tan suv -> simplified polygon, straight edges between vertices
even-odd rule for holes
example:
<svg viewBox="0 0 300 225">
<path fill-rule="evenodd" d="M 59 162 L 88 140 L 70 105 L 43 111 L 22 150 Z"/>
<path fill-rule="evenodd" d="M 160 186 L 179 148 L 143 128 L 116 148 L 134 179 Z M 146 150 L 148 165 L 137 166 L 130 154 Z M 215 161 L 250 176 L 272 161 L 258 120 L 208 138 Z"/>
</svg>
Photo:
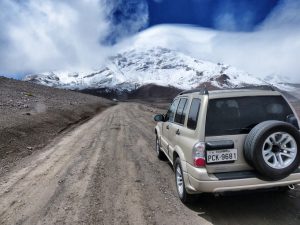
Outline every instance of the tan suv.
<svg viewBox="0 0 300 225">
<path fill-rule="evenodd" d="M 153 118 L 158 122 L 155 128 L 157 156 L 161 159 L 167 157 L 174 167 L 176 185 L 179 197 L 184 202 L 190 201 L 192 194 L 206 192 L 219 192 L 243 190 L 277 187 L 292 185 L 300 182 L 300 154 L 298 150 L 300 145 L 300 138 L 297 114 L 291 106 L 280 93 L 272 89 L 255 87 L 255 89 L 239 89 L 208 91 L 200 89 L 182 92 L 174 100 L 166 114 L 159 114 Z"/>
</svg>

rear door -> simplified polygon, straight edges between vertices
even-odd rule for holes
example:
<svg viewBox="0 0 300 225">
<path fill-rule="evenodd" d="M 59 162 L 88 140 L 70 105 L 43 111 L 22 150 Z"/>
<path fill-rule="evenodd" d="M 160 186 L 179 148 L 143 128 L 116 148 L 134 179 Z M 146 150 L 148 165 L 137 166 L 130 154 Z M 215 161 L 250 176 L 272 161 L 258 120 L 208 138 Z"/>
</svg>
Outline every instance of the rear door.
<svg viewBox="0 0 300 225">
<path fill-rule="evenodd" d="M 292 110 L 284 99 L 280 96 L 246 96 L 244 97 L 238 97 L 218 99 L 211 99 L 209 101 L 206 119 L 205 136 L 206 136 L 205 141 L 207 143 L 206 152 L 207 169 L 209 173 L 219 172 L 240 171 L 252 169 L 245 160 L 244 155 L 244 148 L 243 148 L 246 137 L 253 127 L 262 122 L 268 120 L 275 120 L 286 121 L 289 115 L 293 114 Z M 221 151 L 226 152 L 227 156 L 223 157 L 217 156 Z M 210 156 L 210 161 L 208 160 L 208 156 Z"/>
<path fill-rule="evenodd" d="M 170 130 L 172 126 L 172 124 L 174 120 L 175 114 L 179 101 L 179 100 L 177 97 L 172 103 L 167 112 L 165 116 L 165 122 L 163 122 L 162 129 L 161 145 L 165 152 L 168 154 L 169 150 L 169 140 Z"/>
</svg>

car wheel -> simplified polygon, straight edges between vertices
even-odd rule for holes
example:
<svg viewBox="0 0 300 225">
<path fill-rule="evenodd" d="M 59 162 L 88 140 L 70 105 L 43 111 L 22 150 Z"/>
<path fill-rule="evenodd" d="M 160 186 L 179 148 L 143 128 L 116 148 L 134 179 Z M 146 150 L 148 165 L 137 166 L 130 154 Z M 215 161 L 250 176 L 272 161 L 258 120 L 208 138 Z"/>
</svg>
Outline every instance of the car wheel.
<svg viewBox="0 0 300 225">
<path fill-rule="evenodd" d="M 157 156 L 160 160 L 164 160 L 165 159 L 165 155 L 164 154 L 161 150 L 160 144 L 158 136 L 156 136 L 156 150 Z"/>
<path fill-rule="evenodd" d="M 176 187 L 178 194 L 179 197 L 182 202 L 186 204 L 187 203 L 191 202 L 192 198 L 192 196 L 188 193 L 187 192 L 185 188 L 185 184 L 183 176 L 182 165 L 181 167 L 180 157 L 176 158 L 174 165 L 175 175 L 175 179 Z"/>
<path fill-rule="evenodd" d="M 300 135 L 298 130 L 293 126 L 287 123 L 279 121 L 266 121 L 259 124 L 252 129 L 246 138 L 244 146 L 244 154 L 247 161 L 267 180 L 278 180 L 286 177 L 297 169 L 300 163 L 300 155 L 299 151 L 300 143 Z"/>
</svg>

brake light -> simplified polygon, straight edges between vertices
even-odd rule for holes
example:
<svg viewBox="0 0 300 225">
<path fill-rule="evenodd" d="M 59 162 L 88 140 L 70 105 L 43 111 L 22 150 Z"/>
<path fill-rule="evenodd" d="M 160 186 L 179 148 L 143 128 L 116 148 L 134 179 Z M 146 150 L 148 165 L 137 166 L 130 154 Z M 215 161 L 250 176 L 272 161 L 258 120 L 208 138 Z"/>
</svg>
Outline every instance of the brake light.
<svg viewBox="0 0 300 225">
<path fill-rule="evenodd" d="M 205 158 L 205 143 L 203 142 L 199 142 L 194 145 L 192 154 L 193 162 L 195 167 L 205 167 L 206 163 Z"/>
</svg>

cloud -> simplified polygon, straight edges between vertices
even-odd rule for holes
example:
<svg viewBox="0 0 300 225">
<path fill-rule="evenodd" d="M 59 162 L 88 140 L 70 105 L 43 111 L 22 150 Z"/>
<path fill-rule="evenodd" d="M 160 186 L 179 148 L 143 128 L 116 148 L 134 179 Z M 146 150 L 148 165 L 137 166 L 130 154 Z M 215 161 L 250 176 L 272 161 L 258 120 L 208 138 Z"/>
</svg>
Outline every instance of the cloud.
<svg viewBox="0 0 300 225">
<path fill-rule="evenodd" d="M 230 31 L 238 31 L 249 30 L 253 23 L 254 18 L 255 18 L 253 9 L 250 9 L 252 5 L 246 2 L 241 1 L 239 2 L 232 0 L 227 0 L 229 1 L 224 1 L 216 6 L 216 8 L 214 12 L 214 27 L 219 30 Z"/>
<path fill-rule="evenodd" d="M 282 29 L 286 29 L 295 28 L 298 32 L 300 28 L 300 16 L 299 12 L 300 8 L 300 1 L 294 0 L 281 0 L 279 4 L 278 5 L 266 19 L 263 24 L 259 26 L 259 29 L 261 30 Z"/>
<path fill-rule="evenodd" d="M 299 62 L 300 54 L 300 13 L 300 2 L 288 0 L 281 2 L 272 14 L 253 32 L 227 32 L 195 27 L 179 25 L 162 25 L 151 28 L 137 35 L 126 42 L 120 43 L 119 48 L 121 49 L 129 46 L 137 48 L 142 48 L 160 46 L 178 50 L 198 58 L 216 62 L 221 62 L 229 64 L 262 78 L 281 76 L 287 81 L 292 82 L 300 82 L 300 66 Z"/>
<path fill-rule="evenodd" d="M 248 31 L 252 30 L 255 23 L 255 18 L 256 20 L 261 12 L 259 12 L 263 7 L 263 1 L 255 4 L 250 1 L 244 1 L 229 0 L 225 1 L 219 1 L 219 4 L 216 4 L 214 11 L 214 20 L 213 18 L 214 27 L 219 30 L 230 31 Z"/>
<path fill-rule="evenodd" d="M 148 23 L 148 5 L 146 0 L 106 0 L 102 1 L 106 8 L 106 17 L 110 24 L 110 28 L 109 32 L 102 41 L 102 43 L 107 44 L 114 44 L 124 38 L 134 34 L 138 32 L 147 27 Z"/>
<path fill-rule="evenodd" d="M 131 0 L 132 4 L 128 4 L 128 8 L 123 8 L 119 6 L 125 2 L 121 0 L 75 0 L 71 1 L 65 0 L 0 0 L 0 6 L 1 10 L 0 19 L 0 74 L 12 74 L 28 72 L 38 72 L 49 71 L 59 69 L 69 69 L 74 70 L 98 67 L 113 49 L 100 43 L 107 38 L 113 38 L 120 39 L 125 36 L 134 33 L 143 27 L 147 21 L 147 12 L 140 1 Z M 117 23 L 108 15 L 117 8 L 119 14 L 126 16 L 123 19 L 124 23 Z M 126 10 L 136 11 L 130 15 Z"/>
<path fill-rule="evenodd" d="M 139 31 L 147 26 L 148 16 L 146 0 L 21 0 L 0 0 L 1 11 L 0 18 L 0 74 L 23 74 L 27 72 L 42 72 L 60 69 L 74 70 L 99 67 L 104 60 L 109 55 L 126 48 L 144 48 L 148 46 L 161 46 L 179 50 L 198 58 L 219 62 L 227 63 L 261 77 L 265 77 L 277 75 L 288 77 L 293 82 L 300 82 L 300 66 L 298 62 L 300 57 L 300 5 L 300 1 L 292 0 L 282 0 L 264 22 L 252 32 L 235 32 L 237 26 L 239 29 L 245 25 L 245 30 L 252 19 L 251 8 L 244 16 L 241 21 L 237 21 L 234 12 L 229 11 L 230 5 L 217 10 L 216 21 L 220 29 L 233 31 L 228 32 L 188 26 L 172 25 L 163 25 L 150 28 L 128 39 L 122 40 L 127 36 Z M 115 46 L 107 46 L 106 43 L 114 43 L 123 40 Z"/>
<path fill-rule="evenodd" d="M 99 6 L 99 1 L 95 0 L 75 1 L 71 4 L 67 1 L 63 1 L 37 0 L 39 1 L 29 0 L 25 1 L 20 4 L 16 1 L 2 0 L 0 6 L 5 14 L 1 16 L 1 28 L 2 32 L 1 36 L 5 44 L 5 51 L 1 50 L 0 57 L 5 60 L 0 62 L 1 73 L 29 71 L 50 70 L 61 68 L 67 68 L 75 65 L 79 67 L 84 66 L 88 61 L 90 65 L 96 64 L 99 60 L 99 55 L 94 54 L 101 52 L 105 53 L 105 49 L 98 45 L 98 37 L 107 33 L 108 26 L 103 17 L 104 14 Z"/>
</svg>

